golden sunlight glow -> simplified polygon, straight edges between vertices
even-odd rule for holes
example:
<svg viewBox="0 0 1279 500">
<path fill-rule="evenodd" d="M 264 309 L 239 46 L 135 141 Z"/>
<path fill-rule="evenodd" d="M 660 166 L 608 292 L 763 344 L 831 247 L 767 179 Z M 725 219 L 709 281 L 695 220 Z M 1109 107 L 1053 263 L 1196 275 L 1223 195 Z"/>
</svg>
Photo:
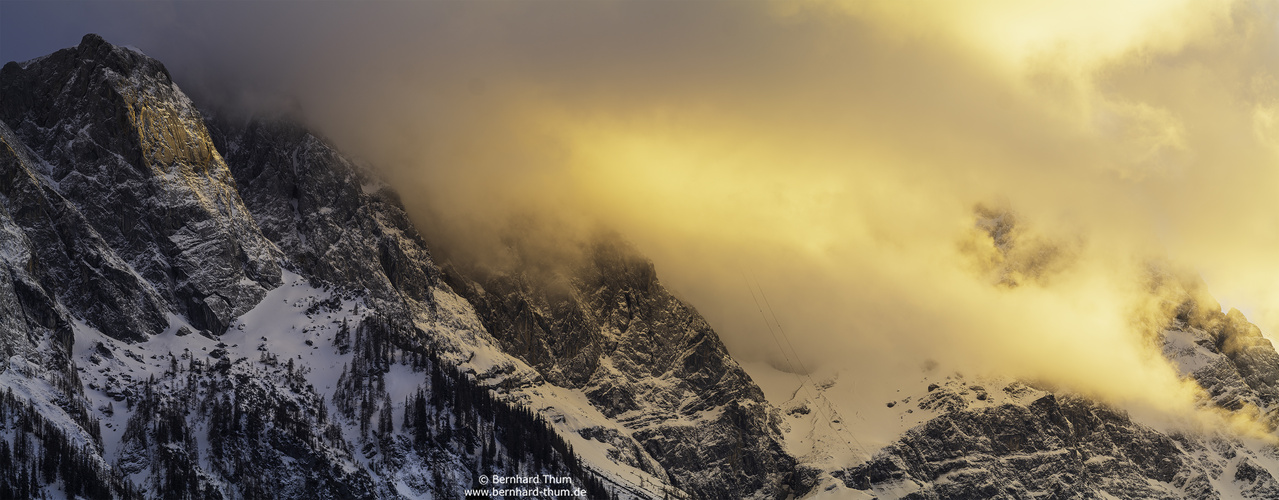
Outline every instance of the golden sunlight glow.
<svg viewBox="0 0 1279 500">
<path fill-rule="evenodd" d="M 1037 70 L 1036 66 L 1046 63 L 1074 74 L 1091 72 L 1107 61 L 1142 51 L 1174 51 L 1206 35 L 1227 21 L 1232 8 L 1232 2 L 1203 2 L 1191 0 L 1153 0 L 1118 2 L 1099 0 L 1057 0 L 1030 2 L 1011 0 L 981 0 L 961 2 L 936 1 L 914 2 L 839 0 L 812 0 L 818 4 L 830 4 L 854 16 L 882 25 L 896 33 L 917 37 L 954 37 L 977 51 L 988 54 L 1006 70 L 1018 71 Z"/>
<path fill-rule="evenodd" d="M 441 247 L 483 259 L 462 243 L 503 224 L 491 222 L 528 209 L 617 229 L 654 260 L 662 280 L 705 313 L 735 356 L 746 360 L 777 357 L 743 281 L 758 281 L 809 364 L 850 367 L 868 380 L 901 375 L 891 369 L 932 358 L 957 369 L 1041 380 L 1121 403 L 1197 415 L 1198 392 L 1161 355 L 1149 336 L 1167 323 L 1169 295 L 1151 291 L 1151 268 L 1186 270 L 1227 306 L 1248 310 L 1267 334 L 1278 330 L 1279 279 L 1279 64 L 1279 15 L 1266 3 L 1181 1 L 921 2 L 814 0 L 801 4 L 744 2 L 702 18 L 700 2 L 670 19 L 628 2 L 607 9 L 637 9 L 659 21 L 615 24 L 611 16 L 541 20 L 551 24 L 471 48 L 473 57 L 445 59 L 423 81 L 445 83 L 386 103 L 358 98 L 328 118 L 338 136 L 381 164 L 401 166 L 401 179 L 430 195 L 404 201 L 443 226 Z M 980 230 L 980 207 L 1001 207 L 1017 220 L 1018 247 L 1010 250 Z M 376 120 L 347 119 L 351 112 L 374 113 L 395 126 L 390 132 L 362 125 Z M 448 80 L 454 74 L 463 81 L 481 74 L 490 83 L 482 93 Z M 516 19 L 532 7 L 487 7 Z"/>
<path fill-rule="evenodd" d="M 762 142 L 743 137 L 715 137 L 714 132 L 688 133 L 683 129 L 639 130 L 593 126 L 566 131 L 567 141 L 576 146 L 570 177 L 577 184 L 584 203 L 607 213 L 611 218 L 639 217 L 632 222 L 648 226 L 648 230 L 663 230 L 721 240 L 753 233 L 752 239 L 774 239 L 796 245 L 812 257 L 820 258 L 835 238 L 866 233 L 854 214 L 840 214 L 837 209 L 846 189 L 846 179 L 815 173 L 817 160 L 798 154 L 782 157 L 764 148 Z"/>
</svg>

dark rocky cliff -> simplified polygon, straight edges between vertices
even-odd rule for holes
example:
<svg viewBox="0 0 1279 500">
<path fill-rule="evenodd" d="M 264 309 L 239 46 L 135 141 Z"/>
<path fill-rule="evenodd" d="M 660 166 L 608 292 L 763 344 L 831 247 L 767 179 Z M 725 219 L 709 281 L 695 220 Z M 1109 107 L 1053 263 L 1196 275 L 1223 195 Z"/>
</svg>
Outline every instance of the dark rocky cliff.
<svg viewBox="0 0 1279 500">
<path fill-rule="evenodd" d="M 697 313 L 665 292 L 648 262 L 621 246 L 600 247 L 586 285 L 598 296 L 572 305 L 581 339 L 530 354 L 518 344 L 496 340 L 475 312 L 502 315 L 488 296 L 473 295 L 478 309 L 453 291 L 391 188 L 308 130 L 285 120 L 232 120 L 199 111 L 158 61 L 88 34 L 77 47 L 0 69 L 0 350 L 0 436 L 0 463 L 18 464 L 0 472 L 0 496 L 56 491 L 96 498 L 380 498 L 457 496 L 484 474 L 566 474 L 596 497 L 657 498 L 668 494 L 731 497 L 784 495 L 793 461 L 782 451 L 767 403 Z M 579 390 L 600 410 L 580 411 L 572 429 L 522 405 L 539 396 L 564 408 Z M 602 446 L 611 458 L 583 464 L 573 446 Z M 536 296 L 536 289 L 498 289 L 515 303 Z M 615 462 L 642 472 L 646 479 L 628 479 Z"/>
<path fill-rule="evenodd" d="M 185 315 L 197 327 L 221 334 L 232 318 L 247 311 L 281 280 L 273 246 L 262 235 L 235 191 L 234 179 L 210 141 L 199 112 L 174 85 L 163 65 L 138 53 L 112 46 L 95 35 L 87 35 L 77 48 L 63 50 L 23 65 L 8 63 L 0 71 L 0 118 L 40 161 L 26 163 L 22 183 L 38 178 L 47 182 L 43 190 L 27 186 L 20 212 L 43 211 L 45 220 L 23 217 L 40 239 L 38 247 L 54 253 L 41 260 L 63 279 L 49 280 L 72 305 L 84 310 L 91 325 L 114 337 L 138 339 L 159 332 L 167 324 L 162 313 L 171 310 Z M 55 269 L 74 264 L 86 273 Z M 69 235 L 55 239 L 53 227 Z M 84 257 L 70 255 L 88 251 Z"/>
<path fill-rule="evenodd" d="M 552 383 L 582 390 L 600 412 L 623 423 L 648 455 L 661 465 L 677 486 L 714 498 L 739 498 L 758 492 L 779 498 L 808 489 L 795 476 L 795 462 L 783 449 L 776 412 L 744 370 L 733 360 L 710 325 L 691 307 L 676 298 L 659 282 L 652 263 L 613 233 L 596 233 L 552 264 L 533 254 L 516 238 L 507 239 L 518 264 L 510 271 L 490 272 L 461 266 L 449 267 L 445 278 L 474 305 L 483 323 L 506 350 L 532 365 Z"/>
</svg>

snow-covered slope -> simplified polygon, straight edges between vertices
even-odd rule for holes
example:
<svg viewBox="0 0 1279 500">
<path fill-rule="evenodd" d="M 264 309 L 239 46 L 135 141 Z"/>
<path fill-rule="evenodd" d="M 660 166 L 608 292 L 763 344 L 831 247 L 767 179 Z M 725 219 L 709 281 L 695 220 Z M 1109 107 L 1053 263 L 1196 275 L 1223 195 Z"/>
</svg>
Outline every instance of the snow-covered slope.
<svg viewBox="0 0 1279 500">
<path fill-rule="evenodd" d="M 781 448 L 775 412 L 696 312 L 664 291 L 648 262 L 618 246 L 600 247 L 591 277 L 596 300 L 576 303 L 582 317 L 606 319 L 585 329 L 593 358 L 556 351 L 558 362 L 526 355 L 492 320 L 493 302 L 455 294 L 391 189 L 307 130 L 284 120 L 234 121 L 200 112 L 172 81 L 161 63 L 88 34 L 79 46 L 0 70 L 0 174 L 0 228 L 5 272 L 0 273 L 0 337 L 7 360 L 0 376 L 9 406 L 33 416 L 2 420 L 8 445 L 23 444 L 20 455 L 0 453 L 0 463 L 18 464 L 0 471 L 0 493 L 41 491 L 94 497 L 305 498 L 453 498 L 490 476 L 564 475 L 594 498 L 783 497 L 792 489 L 793 462 Z M 76 482 L 84 473 L 55 470 L 61 457 L 83 466 L 93 481 Z M 509 289 L 515 302 L 538 292 Z M 63 441 L 43 437 L 56 428 Z"/>
<path fill-rule="evenodd" d="M 577 433 L 612 444 L 617 458 L 697 495 L 710 498 L 785 497 L 809 488 L 795 472 L 795 461 L 783 449 L 777 410 L 767 403 L 762 392 L 728 352 L 708 323 L 691 307 L 671 295 L 658 280 L 652 263 L 614 234 L 596 233 L 584 241 L 564 243 L 575 248 L 549 262 L 518 237 L 507 238 L 517 266 L 497 273 L 463 265 L 447 267 L 446 277 L 456 290 L 474 304 L 481 319 L 502 348 L 535 367 L 551 384 L 583 393 L 585 406 L 609 418 L 597 427 L 579 429 Z"/>
<path fill-rule="evenodd" d="M 1279 451 L 1275 441 L 1209 428 L 1187 417 L 1164 415 L 1143 418 L 1072 393 L 1005 378 L 969 377 L 940 371 L 931 363 L 893 387 L 870 387 L 838 370 L 808 375 L 789 374 L 763 363 L 746 366 L 782 414 L 787 449 L 801 464 L 801 470 L 816 477 L 812 498 L 1126 498 L 1279 498 Z M 1274 437 L 1279 353 L 1239 311 L 1224 312 L 1203 290 L 1203 282 L 1151 265 L 1147 283 L 1152 305 L 1164 315 L 1161 329 L 1151 333 L 1151 341 L 1182 374 L 1203 388 L 1201 406 L 1212 411 L 1224 411 L 1262 423 Z M 1041 247 L 1020 250 L 1015 219 L 1008 214 L 979 208 L 977 225 L 1004 255 L 1001 265 L 989 272 L 993 286 L 1016 288 L 1058 270 L 1051 261 L 1056 254 Z"/>
<path fill-rule="evenodd" d="M 6 358 L 0 369 L 0 496 L 47 494 L 101 498 L 453 498 L 480 484 L 480 477 L 554 475 L 594 497 L 656 498 L 664 494 L 660 479 L 609 460 L 611 448 L 574 433 L 557 433 L 551 425 L 622 429 L 597 412 L 579 410 L 582 394 L 546 385 L 532 368 L 502 353 L 468 304 L 443 284 L 428 252 L 392 194 L 309 133 L 288 124 L 214 128 L 171 81 L 161 63 L 88 34 L 79 46 L 0 70 L 0 220 L 2 259 L 0 342 Z"/>
<path fill-rule="evenodd" d="M 1084 397 L 1004 379 L 972 379 L 927 368 L 898 387 L 868 388 L 839 370 L 799 377 L 762 365 L 738 365 L 700 314 L 664 289 L 651 263 L 614 235 L 592 235 L 566 260 L 482 271 L 454 261 L 441 269 L 391 189 L 320 138 L 287 120 L 237 121 L 200 112 L 172 81 L 161 63 L 90 34 L 76 47 L 0 70 L 0 498 L 456 498 L 493 477 L 564 477 L 589 498 L 1279 498 L 1279 454 L 1264 443 L 1143 421 Z M 1167 307 L 1167 327 L 1151 336 L 1170 360 L 1205 389 L 1204 406 L 1256 414 L 1273 426 L 1279 397 L 1279 354 L 1239 312 L 1225 313 L 1189 283 L 1158 275 L 1151 287 Z M 995 286 L 1020 287 L 1061 269 L 1044 248 L 1019 249 L 1013 220 L 988 210 L 978 222 L 1008 259 L 991 273 Z M 523 249 L 515 239 L 508 250 L 521 262 Z"/>
<path fill-rule="evenodd" d="M 635 490 L 654 497 L 681 491 L 670 483 L 667 472 L 644 451 L 618 419 L 595 408 L 581 388 L 556 383 L 514 356 L 490 335 L 470 304 L 441 281 L 441 272 L 390 189 L 333 150 L 320 139 L 291 124 L 279 122 L 232 123 L 210 119 L 216 143 L 226 151 L 229 164 L 240 181 L 240 191 L 255 216 L 301 272 L 343 289 L 364 291 L 364 300 L 385 313 L 403 329 L 418 332 L 416 342 L 424 342 L 446 359 L 473 374 L 478 382 L 493 389 L 505 400 L 539 411 L 587 460 L 590 466 L 621 490 Z"/>
<path fill-rule="evenodd" d="M 891 399 L 872 404 L 834 375 L 800 379 L 763 365 L 749 365 L 757 379 L 777 381 L 769 395 L 781 404 L 788 449 L 801 463 L 813 467 L 819 483 L 807 498 L 1144 498 L 1275 498 L 1279 487 L 1273 476 L 1279 469 L 1279 450 L 1267 443 L 1224 433 L 1202 434 L 1191 422 L 1142 422 L 1127 413 L 1073 394 L 1038 388 L 1010 379 L 969 377 L 921 369 L 917 381 L 902 387 Z"/>
</svg>

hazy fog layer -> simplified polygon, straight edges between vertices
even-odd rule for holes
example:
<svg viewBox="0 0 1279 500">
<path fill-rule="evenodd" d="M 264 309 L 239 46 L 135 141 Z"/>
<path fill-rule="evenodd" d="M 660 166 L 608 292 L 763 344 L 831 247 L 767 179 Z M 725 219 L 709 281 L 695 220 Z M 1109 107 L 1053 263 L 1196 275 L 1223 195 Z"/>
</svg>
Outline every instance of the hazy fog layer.
<svg viewBox="0 0 1279 500">
<path fill-rule="evenodd" d="M 563 230 L 544 241 L 568 240 L 599 224 L 623 233 L 656 262 L 660 279 L 707 315 L 736 357 L 785 363 L 756 303 L 771 307 L 807 368 L 845 367 L 871 383 L 882 383 L 930 358 L 957 369 L 1047 380 L 1118 401 L 1176 410 L 1190 407 L 1191 392 L 1141 336 L 1154 316 L 1144 281 L 1150 261 L 1200 274 L 1225 307 L 1240 307 L 1269 334 L 1279 321 L 1279 68 L 1276 5 L 1269 2 L 1145 2 L 1116 8 L 1109 2 L 524 2 L 484 1 L 233 5 L 149 4 L 104 10 L 97 32 L 166 60 L 183 86 L 206 100 L 297 113 L 340 145 L 386 170 L 441 254 L 502 265 L 496 235 L 532 212 Z M 974 223 L 977 204 L 1014 211 L 1022 253 L 1006 254 Z M 1035 261 L 1015 288 L 998 284 L 1009 261 Z"/>
</svg>

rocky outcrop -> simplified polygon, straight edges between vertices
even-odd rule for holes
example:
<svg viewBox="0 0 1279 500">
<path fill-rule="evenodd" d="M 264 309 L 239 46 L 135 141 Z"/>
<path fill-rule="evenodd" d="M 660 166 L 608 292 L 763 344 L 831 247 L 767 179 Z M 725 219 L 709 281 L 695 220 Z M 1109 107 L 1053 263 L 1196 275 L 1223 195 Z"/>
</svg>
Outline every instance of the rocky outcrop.
<svg viewBox="0 0 1279 500">
<path fill-rule="evenodd" d="M 1272 440 L 1255 441 L 1224 433 L 1180 431 L 1174 423 L 1157 429 L 1133 420 L 1124 412 L 1075 394 L 1033 388 L 1019 382 L 1005 383 L 1002 391 L 989 391 L 954 376 L 927 386 L 927 392 L 889 403 L 890 409 L 917 399 L 902 415 L 917 411 L 928 415 L 862 464 L 829 472 L 846 486 L 870 496 L 918 499 L 963 498 L 1204 498 L 1272 498 L 1279 489 L 1272 472 L 1279 469 L 1279 456 Z M 1134 324 L 1152 348 L 1157 349 L 1185 376 L 1203 388 L 1201 404 L 1243 422 L 1261 423 L 1252 430 L 1274 434 L 1277 418 L 1279 357 L 1270 341 L 1236 309 L 1224 314 L 1199 277 L 1153 262 L 1146 268 L 1146 292 L 1134 311 Z M 1037 242 L 1009 211 L 978 208 L 974 239 L 962 245 L 994 285 L 1008 287 L 1042 283 L 1063 263 L 1059 245 Z"/>
<path fill-rule="evenodd" d="M 27 179 L 39 179 L 42 189 L 28 187 L 22 210 L 41 210 L 54 219 L 41 237 L 41 244 L 59 245 L 51 237 L 56 233 L 65 252 L 96 251 L 119 259 L 117 263 L 99 262 L 109 257 L 49 258 L 49 262 L 83 263 L 104 273 L 99 279 L 84 275 L 81 282 L 128 283 L 132 274 L 147 282 L 145 287 L 124 286 L 69 301 L 68 306 L 80 312 L 98 328 L 118 338 L 137 339 L 160 332 L 167 324 L 162 314 L 171 311 L 184 315 L 197 327 L 221 334 L 234 317 L 245 312 L 281 281 L 274 246 L 262 235 L 237 194 L 232 176 L 211 142 L 198 111 L 174 83 L 162 64 L 135 51 L 110 45 L 95 35 L 86 35 L 79 45 L 23 64 L 7 63 L 0 72 L 0 119 L 12 130 L 14 138 L 30 147 Z M 87 311 L 117 299 L 128 306 L 120 313 Z M 61 285 L 73 293 L 81 287 Z"/>
<path fill-rule="evenodd" d="M 1279 428 L 1279 356 L 1270 340 L 1264 337 L 1258 327 L 1249 322 L 1237 308 L 1222 314 L 1219 304 L 1202 292 L 1203 283 L 1196 279 L 1170 279 L 1165 276 L 1154 288 L 1162 299 L 1163 309 L 1167 311 L 1165 325 L 1155 337 L 1165 357 L 1176 366 L 1183 376 L 1192 378 L 1203 390 L 1211 403 L 1228 411 L 1249 413 L 1272 430 Z"/>
<path fill-rule="evenodd" d="M 4 180 L 0 187 L 6 200 L 5 220 L 12 239 L 7 240 L 8 253 L 27 279 L 12 275 L 13 292 L 24 297 L 24 318 L 46 327 L 66 318 L 52 312 L 51 303 L 57 301 L 71 308 L 88 323 L 122 339 L 138 340 L 167 326 L 164 314 L 167 308 L 150 284 L 139 278 L 131 269 L 108 245 L 79 210 L 46 182 L 39 168 L 44 163 L 1 121 L 0 138 L 4 147 L 0 152 L 0 175 Z"/>
<path fill-rule="evenodd" d="M 1279 356 L 1270 340 L 1264 337 L 1257 326 L 1249 322 L 1240 311 L 1232 308 L 1224 317 L 1224 325 L 1219 332 L 1213 332 L 1214 346 L 1232 362 L 1239 376 L 1249 388 L 1254 391 L 1261 406 L 1265 408 L 1273 408 L 1279 401 Z"/>
<path fill-rule="evenodd" d="M 238 127 L 219 122 L 214 132 L 157 61 L 88 34 L 79 46 L 0 70 L 0 344 L 0 428 L 15 429 L 0 439 L 0 497 L 32 497 L 51 490 L 97 498 L 396 498 L 406 494 L 457 497 L 481 470 L 504 475 L 551 473 L 568 476 L 596 496 L 610 496 L 544 422 L 497 399 L 453 366 L 484 332 L 464 302 L 448 291 L 421 240 L 391 191 L 366 176 L 322 141 L 292 124 L 255 122 Z M 361 397 L 355 411 L 328 417 L 330 405 L 342 406 L 335 385 Z M 409 393 L 433 403 L 421 413 L 406 407 Z M 237 170 L 229 169 L 220 149 L 228 150 Z"/>
<path fill-rule="evenodd" d="M 1027 405 L 1007 403 L 996 407 L 949 412 L 907 432 L 898 442 L 884 449 L 872 461 L 846 472 L 844 479 L 850 487 L 869 490 L 872 486 L 915 482 L 919 489 L 907 498 L 1024 498 L 1046 493 L 1055 498 L 1093 497 L 1103 494 L 1121 498 L 1181 498 L 1176 485 L 1197 473 L 1172 437 L 1133 423 L 1126 415 L 1081 398 L 1047 394 Z"/>
<path fill-rule="evenodd" d="M 442 274 L 393 192 L 316 135 L 285 121 L 242 121 L 216 116 L 206 121 L 218 150 L 223 152 L 245 203 L 268 238 L 274 241 L 300 273 L 344 289 L 368 291 L 369 299 L 397 312 L 403 322 L 417 315 L 438 316 L 435 296 L 448 297 L 455 291 L 465 298 L 504 351 L 534 366 L 547 383 L 582 391 L 604 416 L 621 422 L 632 434 L 610 440 L 630 464 L 707 496 L 771 495 L 789 491 L 793 462 L 781 449 L 773 411 L 749 377 L 738 367 L 708 324 L 692 308 L 672 296 L 658 281 L 653 265 L 616 236 L 596 239 L 581 250 L 559 278 L 539 272 L 498 275 Z"/>
<path fill-rule="evenodd" d="M 711 327 L 694 309 L 673 296 L 658 280 L 652 263 L 612 233 L 598 233 L 550 260 L 535 253 L 516 237 L 507 239 L 518 264 L 512 269 L 494 272 L 463 264 L 447 268 L 446 280 L 476 307 L 477 313 L 505 350 L 533 366 L 552 383 L 582 390 L 600 412 L 623 423 L 650 457 L 660 464 L 675 485 L 711 498 L 738 498 L 753 495 L 784 497 L 804 489 L 795 482 L 793 459 L 782 450 L 777 411 L 766 402 L 762 393 L 729 354 Z"/>
<path fill-rule="evenodd" d="M 441 286 L 440 277 L 429 252 L 398 200 L 398 196 L 387 186 L 350 161 L 322 139 L 295 124 L 284 120 L 252 120 L 240 122 L 212 117 L 207 122 L 218 150 L 222 151 L 234 177 L 239 194 L 266 235 L 303 274 L 352 290 L 367 290 L 376 297 L 391 301 L 406 299 L 419 303 L 430 303 L 432 290 Z"/>
<path fill-rule="evenodd" d="M 1139 499 L 1222 498 L 1223 492 L 1239 491 L 1244 498 L 1262 498 L 1279 486 L 1265 465 L 1279 457 L 1273 447 L 1249 445 L 1229 436 L 1158 430 L 1134 421 L 1124 412 L 1073 394 L 1048 392 L 1011 381 L 995 394 L 976 392 L 960 377 L 948 377 L 944 383 L 930 385 L 927 395 L 920 395 L 914 411 L 940 410 L 937 415 L 912 428 L 861 465 L 831 472 L 848 488 L 886 497 L 917 499 L 964 498 L 1110 498 Z M 951 401 L 943 408 L 935 408 L 938 401 Z"/>
<path fill-rule="evenodd" d="M 458 496 L 482 475 L 564 475 L 595 498 L 652 498 L 689 492 L 709 497 L 786 496 L 793 462 L 780 448 L 771 408 L 697 313 L 665 292 L 649 263 L 615 240 L 596 245 L 583 283 L 595 296 L 573 303 L 568 317 L 542 313 L 562 331 L 581 333 L 580 343 L 537 344 L 540 373 L 509 353 L 529 354 L 492 338 L 470 304 L 450 288 L 393 191 L 314 134 L 284 120 L 232 120 L 200 112 L 174 84 L 161 63 L 88 34 L 77 47 L 0 69 L 0 346 L 7 358 L 0 365 L 0 406 L 40 415 L 0 421 L 24 430 L 6 435 L 22 454 L 1 453 L 0 495 L 32 496 L 39 490 L 113 498 L 378 498 Z M 593 446 L 609 457 L 584 465 L 572 449 Z M 545 290 L 512 288 L 522 301 Z M 54 471 L 63 456 L 75 463 Z"/>
</svg>

